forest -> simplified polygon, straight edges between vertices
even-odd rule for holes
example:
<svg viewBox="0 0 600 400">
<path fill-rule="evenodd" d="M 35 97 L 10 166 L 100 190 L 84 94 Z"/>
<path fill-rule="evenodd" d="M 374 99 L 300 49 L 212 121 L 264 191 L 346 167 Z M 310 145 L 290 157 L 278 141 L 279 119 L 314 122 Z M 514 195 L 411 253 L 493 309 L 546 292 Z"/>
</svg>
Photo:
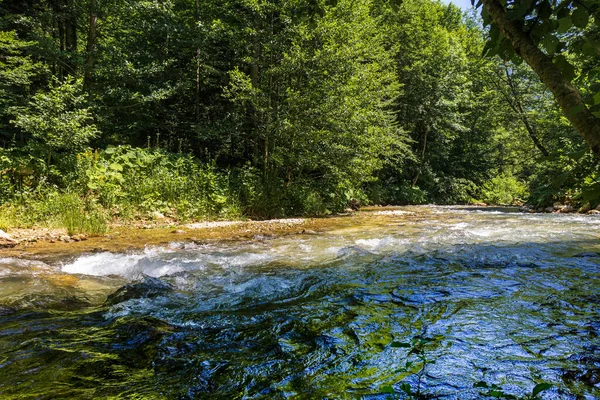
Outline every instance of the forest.
<svg viewBox="0 0 600 400">
<path fill-rule="evenodd" d="M 248 217 L 260 219 L 292 215 L 323 215 L 342 211 L 351 203 L 390 205 L 419 204 L 529 204 L 535 209 L 559 202 L 588 210 L 600 203 L 598 156 L 600 143 L 600 1 L 596 0 L 482 0 L 469 13 L 436 0 L 1 0 L 0 5 L 0 228 L 46 224 L 66 227 L 72 232 L 102 233 L 110 222 L 162 216 L 181 221 Z"/>
</svg>

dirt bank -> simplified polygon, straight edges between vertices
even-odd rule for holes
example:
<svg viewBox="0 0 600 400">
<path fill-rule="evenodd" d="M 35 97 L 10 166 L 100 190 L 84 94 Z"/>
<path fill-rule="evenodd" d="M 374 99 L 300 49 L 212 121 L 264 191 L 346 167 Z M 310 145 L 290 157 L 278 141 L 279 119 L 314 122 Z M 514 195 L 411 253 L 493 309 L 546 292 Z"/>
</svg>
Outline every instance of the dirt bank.
<svg viewBox="0 0 600 400">
<path fill-rule="evenodd" d="M 13 229 L 6 231 L 13 242 L 6 242 L 0 250 L 0 257 L 34 257 L 39 256 L 48 257 L 73 253 L 108 251 L 116 252 L 143 248 L 147 246 L 158 245 L 180 241 L 203 242 L 213 240 L 233 240 L 253 238 L 259 235 L 278 235 L 308 233 L 320 231 L 331 225 L 333 219 L 339 220 L 344 218 L 357 217 L 356 213 L 323 218 L 299 218 L 279 219 L 260 221 L 215 221 L 176 225 L 112 225 L 108 234 L 98 237 L 88 237 L 84 235 L 69 236 L 64 229 L 37 228 L 31 229 Z"/>
</svg>

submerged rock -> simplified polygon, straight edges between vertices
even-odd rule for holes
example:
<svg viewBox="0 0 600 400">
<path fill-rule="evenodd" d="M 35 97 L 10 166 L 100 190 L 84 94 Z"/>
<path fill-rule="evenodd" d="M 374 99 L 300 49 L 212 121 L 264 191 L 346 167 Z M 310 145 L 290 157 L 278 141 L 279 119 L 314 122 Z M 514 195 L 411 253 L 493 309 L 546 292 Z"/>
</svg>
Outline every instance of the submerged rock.
<svg viewBox="0 0 600 400">
<path fill-rule="evenodd" d="M 115 292 L 108 296 L 105 305 L 114 305 L 131 299 L 142 298 L 152 298 L 164 295 L 173 290 L 173 286 L 172 285 L 157 278 L 146 276 L 142 281 L 128 284 L 120 288 Z"/>
<path fill-rule="evenodd" d="M 374 254 L 358 246 L 347 246 L 337 251 L 336 256 L 338 258 L 343 258 L 351 256 L 364 256 Z"/>
<path fill-rule="evenodd" d="M 17 312 L 17 310 L 13 307 L 2 305 L 0 305 L 0 317 L 5 316 L 7 316 L 13 314 Z"/>
<path fill-rule="evenodd" d="M 581 382 L 586 385 L 591 386 L 597 386 L 600 382 L 600 369 L 590 369 L 585 371 L 567 371 L 563 376 L 563 380 L 568 381 L 566 382 L 572 381 Z"/>
<path fill-rule="evenodd" d="M 600 254 L 596 252 L 584 252 L 576 254 L 572 257 L 583 258 L 593 258 L 600 257 Z"/>
</svg>

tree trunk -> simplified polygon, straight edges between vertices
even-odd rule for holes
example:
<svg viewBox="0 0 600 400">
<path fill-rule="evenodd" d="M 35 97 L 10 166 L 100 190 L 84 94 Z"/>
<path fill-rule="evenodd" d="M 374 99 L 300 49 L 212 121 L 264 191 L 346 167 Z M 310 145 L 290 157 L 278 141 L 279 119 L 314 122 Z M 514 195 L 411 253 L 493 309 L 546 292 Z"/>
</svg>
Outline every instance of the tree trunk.
<svg viewBox="0 0 600 400">
<path fill-rule="evenodd" d="M 77 67 L 76 54 L 78 49 L 77 42 L 77 24 L 75 7 L 72 0 L 67 2 L 67 9 L 65 12 L 65 49 L 68 54 L 68 60 L 67 64 L 69 69 L 68 74 L 75 76 L 77 72 Z"/>
<path fill-rule="evenodd" d="M 96 4 L 96 0 L 91 0 L 90 3 L 89 26 L 87 42 L 86 49 L 85 70 L 84 75 L 84 88 L 86 91 L 90 91 L 93 75 L 93 68 L 95 60 L 94 54 L 96 45 L 97 35 L 97 21 Z"/>
<path fill-rule="evenodd" d="M 517 53 L 527 62 L 553 94 L 564 114 L 584 139 L 595 155 L 600 157 L 600 119 L 595 117 L 584 104 L 579 92 L 563 74 L 559 68 L 553 64 L 551 59 L 538 48 L 524 31 L 520 23 L 508 20 L 506 16 L 506 12 L 499 0 L 482 0 L 485 9 L 499 29 L 511 43 Z"/>
<path fill-rule="evenodd" d="M 534 128 L 530 123 L 526 113 L 520 101 L 517 87 L 507 69 L 505 67 L 506 78 L 505 82 L 508 86 L 511 93 L 507 93 L 503 88 L 500 83 L 492 80 L 493 84 L 502 95 L 506 101 L 506 102 L 523 123 L 527 131 L 535 146 L 544 156 L 548 156 L 549 152 L 541 142 L 537 136 L 536 130 Z M 501 81 L 503 79 L 499 76 L 498 76 Z"/>
<path fill-rule="evenodd" d="M 196 62 L 196 69 L 195 96 L 194 109 L 195 121 L 199 123 L 200 117 L 200 100 L 201 78 L 201 60 L 200 62 L 201 50 L 199 46 L 196 49 L 196 56 L 195 54 Z M 194 22 L 195 26 L 199 26 L 199 0 L 195 0 L 195 17 Z M 199 32 L 196 40 L 199 40 Z"/>
<path fill-rule="evenodd" d="M 429 129 L 430 128 L 426 127 L 423 136 L 423 143 L 420 162 L 417 173 L 412 182 L 412 186 L 416 186 L 416 185 L 421 174 L 425 163 L 425 159 L 427 146 L 427 141 Z"/>
<path fill-rule="evenodd" d="M 544 155 L 542 156 L 547 156 L 550 154 L 540 141 L 537 136 L 535 129 L 531 126 L 523 108 L 521 104 L 517 100 L 516 104 L 520 118 L 524 125 L 529 135 L 537 149 Z"/>
</svg>

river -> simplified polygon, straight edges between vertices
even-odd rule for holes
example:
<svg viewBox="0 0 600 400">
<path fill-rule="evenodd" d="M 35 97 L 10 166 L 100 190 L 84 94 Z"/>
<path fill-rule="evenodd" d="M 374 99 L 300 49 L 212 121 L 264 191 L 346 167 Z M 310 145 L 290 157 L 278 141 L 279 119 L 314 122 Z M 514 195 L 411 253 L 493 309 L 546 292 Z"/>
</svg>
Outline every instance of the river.
<svg viewBox="0 0 600 400">
<path fill-rule="evenodd" d="M 288 235 L 258 235 L 251 239 L 174 242 L 137 251 L 72 254 L 46 259 L 0 258 L 0 399 L 97 399 L 101 398 L 146 399 L 347 399 L 442 398 L 446 399 L 527 398 L 538 383 L 553 385 L 537 395 L 543 399 L 600 399 L 600 217 L 582 215 L 523 214 L 501 209 L 480 209 L 464 207 L 415 206 L 361 213 L 361 217 L 336 218 L 326 230 Z"/>
</svg>

